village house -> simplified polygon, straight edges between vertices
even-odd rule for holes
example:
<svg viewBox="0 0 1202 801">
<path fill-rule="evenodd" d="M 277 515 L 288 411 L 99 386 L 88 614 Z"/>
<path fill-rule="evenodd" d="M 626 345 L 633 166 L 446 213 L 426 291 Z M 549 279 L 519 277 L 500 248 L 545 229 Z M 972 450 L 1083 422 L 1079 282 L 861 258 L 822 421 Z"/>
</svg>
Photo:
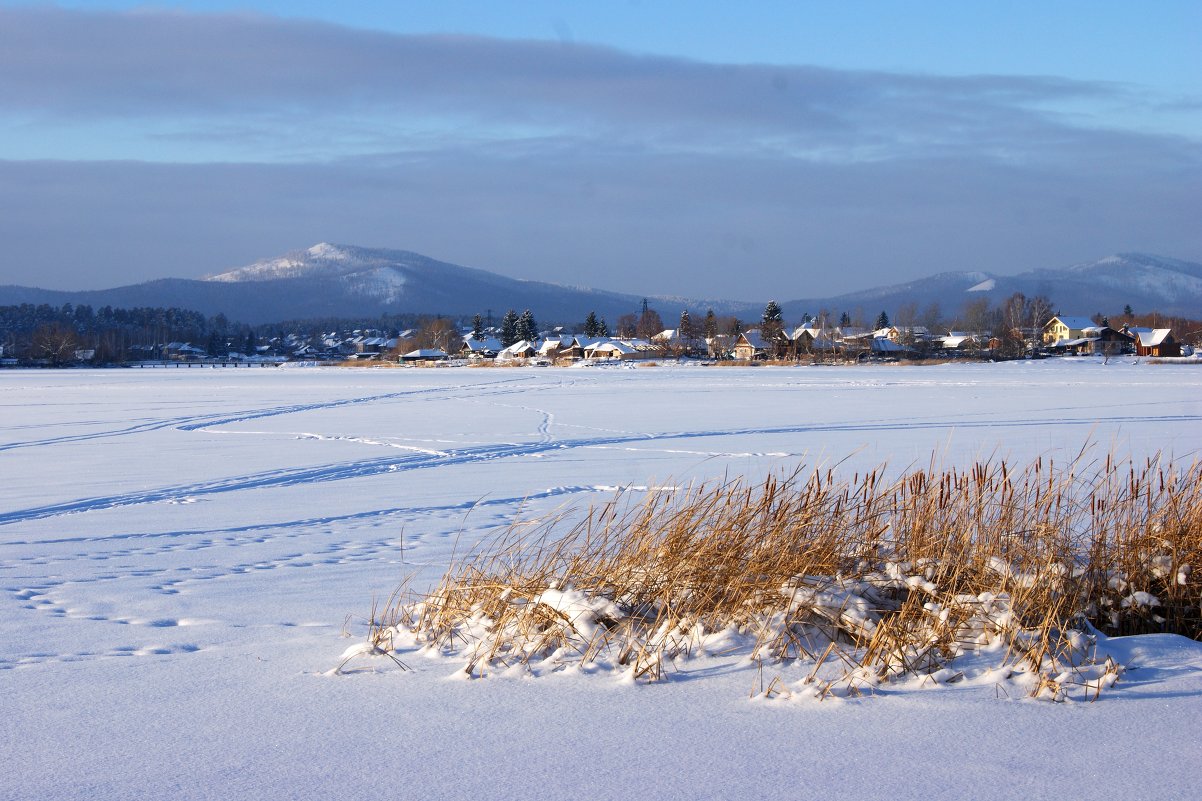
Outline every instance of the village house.
<svg viewBox="0 0 1202 801">
<path fill-rule="evenodd" d="M 1044 341 L 1047 348 L 1054 352 L 1082 354 L 1095 354 L 1116 355 L 1121 353 L 1130 352 L 1134 349 L 1134 336 L 1112 328 L 1107 325 L 1096 325 L 1086 318 L 1054 318 L 1044 329 Z M 1050 342 L 1048 335 L 1049 327 L 1058 319 L 1063 320 L 1063 328 L 1054 329 L 1057 334 L 1067 330 L 1080 336 L 1067 339 L 1056 339 Z M 1069 321 L 1076 323 L 1089 322 L 1079 328 L 1068 328 Z"/>
<path fill-rule="evenodd" d="M 896 343 L 912 345 L 924 342 L 930 339 L 931 335 L 927 326 L 890 326 L 875 333 L 877 337 L 884 337 Z"/>
<path fill-rule="evenodd" d="M 630 360 L 642 357 L 642 353 L 630 342 L 618 340 L 602 340 L 593 343 L 586 347 L 584 351 L 585 358 L 604 361 L 619 360 Z"/>
<path fill-rule="evenodd" d="M 833 332 L 827 331 L 815 323 L 811 322 L 798 327 L 789 336 L 791 353 L 795 357 L 805 354 L 833 352 L 839 348 L 834 339 Z"/>
<path fill-rule="evenodd" d="M 980 338 L 965 332 L 950 331 L 947 335 L 933 337 L 930 341 L 930 345 L 936 350 L 950 354 L 963 354 L 977 350 L 980 346 Z"/>
<path fill-rule="evenodd" d="M 401 362 L 410 363 L 425 362 L 444 361 L 448 358 L 448 354 L 440 349 L 417 349 L 401 355 L 399 358 Z"/>
<path fill-rule="evenodd" d="M 539 356 L 552 362 L 579 357 L 574 355 L 577 343 L 574 335 L 556 335 L 544 339 L 538 348 L 537 352 Z"/>
<path fill-rule="evenodd" d="M 536 344 L 526 340 L 519 340 L 509 346 L 504 348 L 496 354 L 496 362 L 506 362 L 522 360 L 533 358 L 538 352 Z"/>
<path fill-rule="evenodd" d="M 486 359 L 495 359 L 500 351 L 505 348 L 500 341 L 493 337 L 485 337 L 481 339 L 477 339 L 470 334 L 464 336 L 462 345 L 459 352 L 461 356 L 471 359 L 481 360 Z"/>
<path fill-rule="evenodd" d="M 1086 331 L 1090 329 L 1096 329 L 1100 327 L 1087 317 L 1064 316 L 1058 315 L 1053 317 L 1043 326 L 1042 341 L 1045 346 L 1056 347 L 1058 343 L 1089 338 Z"/>
<path fill-rule="evenodd" d="M 203 358 L 207 356 L 207 352 L 202 348 L 197 347 L 185 342 L 170 342 L 165 347 L 167 358 L 174 360 L 193 360 Z"/>
<path fill-rule="evenodd" d="M 738 335 L 732 350 L 733 359 L 747 361 L 766 359 L 773 355 L 775 350 L 774 345 L 765 340 L 758 329 L 752 329 Z"/>
<path fill-rule="evenodd" d="M 587 349 L 593 345 L 602 342 L 609 341 L 609 337 L 588 337 L 581 335 L 570 336 L 570 343 L 564 344 L 566 338 L 561 341 L 558 357 L 558 361 L 577 361 L 586 358 Z"/>
<path fill-rule="evenodd" d="M 731 352 L 737 337 L 729 334 L 718 334 L 704 339 L 707 358 L 716 359 L 726 359 L 731 357 Z"/>
<path fill-rule="evenodd" d="M 1135 339 L 1134 343 L 1137 355 L 1153 357 L 1181 357 L 1181 347 L 1172 334 L 1170 329 L 1165 329 L 1155 329 L 1139 330 L 1134 332 Z"/>
</svg>

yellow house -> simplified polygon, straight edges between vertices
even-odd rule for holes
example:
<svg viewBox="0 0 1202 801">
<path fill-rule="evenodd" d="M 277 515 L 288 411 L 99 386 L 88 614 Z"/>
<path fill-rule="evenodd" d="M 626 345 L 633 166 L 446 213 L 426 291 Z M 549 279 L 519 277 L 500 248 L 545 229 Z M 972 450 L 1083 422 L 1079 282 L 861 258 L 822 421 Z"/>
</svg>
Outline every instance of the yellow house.
<svg viewBox="0 0 1202 801">
<path fill-rule="evenodd" d="M 1052 345 L 1061 341 L 1074 340 L 1086 338 L 1085 329 L 1097 329 L 1101 327 L 1087 317 L 1055 316 L 1043 327 L 1043 344 Z"/>
</svg>

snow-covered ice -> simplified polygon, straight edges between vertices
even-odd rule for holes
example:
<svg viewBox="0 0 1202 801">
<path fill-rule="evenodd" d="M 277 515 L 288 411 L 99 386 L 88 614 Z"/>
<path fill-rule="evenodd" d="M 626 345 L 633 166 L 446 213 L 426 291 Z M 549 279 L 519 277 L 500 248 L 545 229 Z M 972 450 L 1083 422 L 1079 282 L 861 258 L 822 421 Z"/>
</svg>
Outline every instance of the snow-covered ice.
<svg viewBox="0 0 1202 801">
<path fill-rule="evenodd" d="M 433 655 L 406 657 L 407 671 L 363 645 L 366 617 L 407 575 L 418 588 L 435 582 L 453 557 L 513 520 L 610 500 L 618 487 L 633 495 L 726 474 L 756 477 L 803 462 L 853 472 L 887 462 L 892 470 L 987 457 L 1072 459 L 1084 446 L 1139 457 L 1160 452 L 1188 465 L 1202 449 L 1202 369 L 1066 358 L 1037 363 L 812 368 L 135 370 L 0 372 L 0 714 L 2 798 L 329 798 L 385 794 L 419 798 L 727 798 L 1196 797 L 1202 753 L 1202 645 L 1166 635 L 1106 640 L 1102 647 L 1129 670 L 1095 703 L 1048 704 L 1006 696 L 1005 682 L 961 682 L 951 673 L 908 691 L 818 704 L 747 700 L 759 678 L 751 667 L 713 660 L 683 667 L 660 684 L 632 686 L 606 674 L 553 672 L 535 679 L 499 675 L 476 681 L 450 680 L 457 665 Z M 594 603 L 563 590 L 540 601 L 574 615 Z"/>
</svg>

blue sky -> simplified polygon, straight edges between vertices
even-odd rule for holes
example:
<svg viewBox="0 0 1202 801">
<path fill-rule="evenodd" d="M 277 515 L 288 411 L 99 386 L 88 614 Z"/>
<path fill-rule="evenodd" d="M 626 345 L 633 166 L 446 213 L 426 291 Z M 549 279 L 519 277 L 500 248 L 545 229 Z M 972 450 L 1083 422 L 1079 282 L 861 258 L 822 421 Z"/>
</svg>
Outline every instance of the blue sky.
<svg viewBox="0 0 1202 801">
<path fill-rule="evenodd" d="M 76 289 L 213 272 L 323 240 L 407 249 L 508 275 L 626 291 L 754 300 L 832 294 L 959 268 L 1016 273 L 1135 249 L 1202 261 L 1202 55 L 1202 3 L 756 3 L 666 3 L 179 3 L 146 7 L 134 3 L 0 4 L 0 234 L 7 241 L 0 282 Z"/>
</svg>

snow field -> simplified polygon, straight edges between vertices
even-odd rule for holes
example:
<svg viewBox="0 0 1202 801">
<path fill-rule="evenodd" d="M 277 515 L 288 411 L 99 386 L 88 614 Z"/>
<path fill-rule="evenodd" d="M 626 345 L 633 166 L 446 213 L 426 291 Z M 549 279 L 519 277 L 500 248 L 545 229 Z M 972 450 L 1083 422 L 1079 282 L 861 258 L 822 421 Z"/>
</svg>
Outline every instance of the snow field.
<svg viewBox="0 0 1202 801">
<path fill-rule="evenodd" d="M 449 680 L 462 666 L 443 657 L 405 657 L 409 672 L 384 659 L 360 658 L 332 677 L 341 653 L 363 641 L 373 598 L 382 603 L 407 575 L 413 587 L 433 587 L 454 557 L 514 521 L 609 501 L 616 487 L 680 486 L 729 474 L 754 480 L 804 461 L 854 473 L 879 465 L 961 464 L 996 453 L 1014 461 L 1075 454 L 1084 445 L 1137 458 L 1160 451 L 1187 465 L 1202 447 L 1202 371 L 1081 359 L 1029 364 L 787 369 L 526 370 L 66 371 L 0 371 L 0 722 L 5 754 L 0 798 L 322 797 L 393 792 L 427 798 L 560 796 L 693 798 L 826 796 L 911 798 L 1112 796 L 1194 798 L 1202 750 L 1195 732 L 1202 699 L 1202 657 L 1197 644 L 1167 636 L 1110 639 L 1106 650 L 1129 669 L 1097 704 L 1050 705 L 1004 698 L 988 679 L 824 704 L 748 702 L 759 678 L 751 666 L 715 660 L 679 671 L 660 684 L 629 686 L 612 677 L 550 670 L 539 680 L 493 675 L 482 681 Z"/>
</svg>

